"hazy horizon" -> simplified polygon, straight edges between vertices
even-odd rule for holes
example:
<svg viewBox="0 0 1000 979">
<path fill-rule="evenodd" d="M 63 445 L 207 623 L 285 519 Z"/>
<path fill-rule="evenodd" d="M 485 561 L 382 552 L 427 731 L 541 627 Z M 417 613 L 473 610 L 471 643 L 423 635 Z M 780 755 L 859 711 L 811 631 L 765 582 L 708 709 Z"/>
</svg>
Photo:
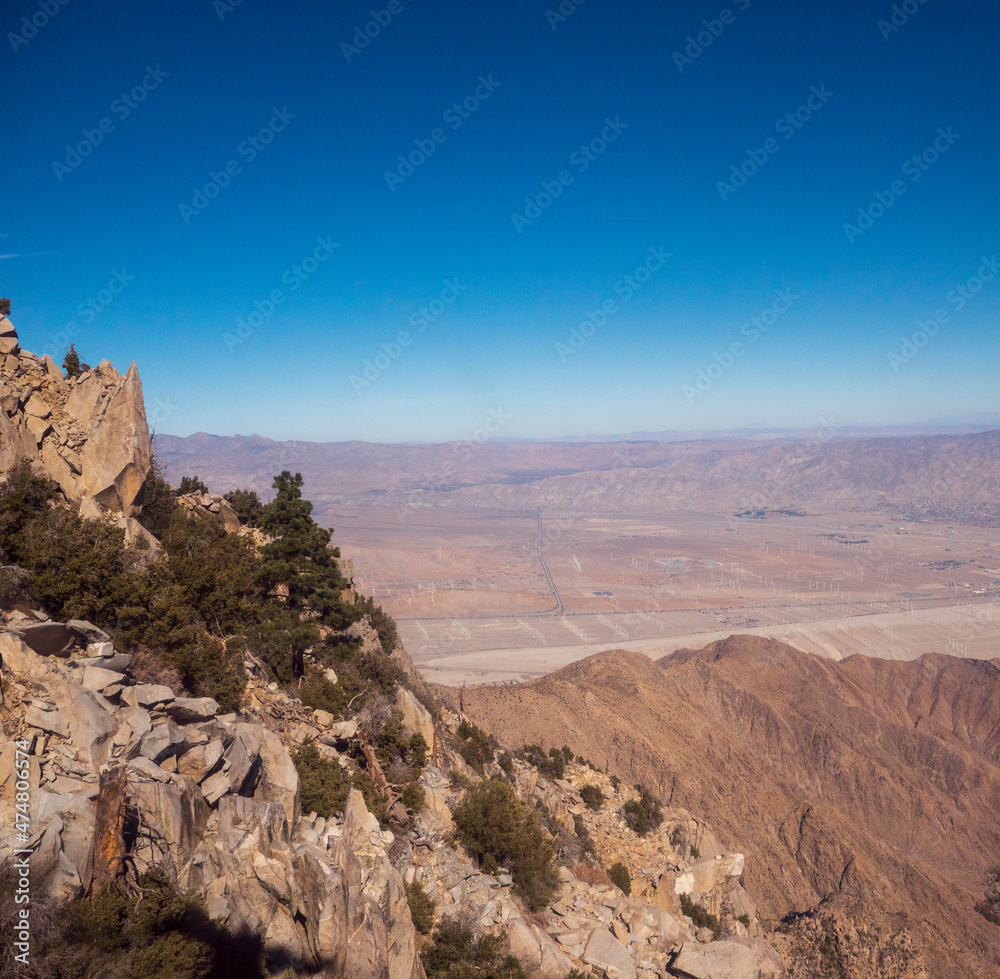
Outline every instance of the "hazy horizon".
<svg viewBox="0 0 1000 979">
<path fill-rule="evenodd" d="M 1000 109 L 991 98 L 1000 10 L 980 0 L 956 9 L 940 3 L 860 3 L 815 9 L 742 0 L 680 8 L 525 2 L 459 13 L 398 0 L 324 8 L 202 0 L 150 7 L 58 5 L 55 15 L 20 0 L 4 14 L 7 206 L 0 224 L 0 284 L 25 348 L 58 359 L 71 341 L 86 361 L 138 362 L 153 424 L 180 433 L 254 431 L 277 440 L 428 442 L 471 438 L 484 427 L 500 438 L 536 440 L 642 432 L 914 425 L 938 418 L 997 414 L 998 198 L 994 164 L 1000 149 Z"/>
</svg>

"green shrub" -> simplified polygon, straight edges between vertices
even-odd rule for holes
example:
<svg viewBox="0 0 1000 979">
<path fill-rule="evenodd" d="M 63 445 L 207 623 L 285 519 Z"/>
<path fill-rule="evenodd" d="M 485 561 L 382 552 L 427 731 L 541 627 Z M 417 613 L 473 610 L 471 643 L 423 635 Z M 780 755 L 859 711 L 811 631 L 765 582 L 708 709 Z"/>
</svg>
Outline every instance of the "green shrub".
<svg viewBox="0 0 1000 979">
<path fill-rule="evenodd" d="M 9 316 L 11 309 L 10 298 L 3 297 L 5 298 L 0 298 L 0 315 Z"/>
<path fill-rule="evenodd" d="M 599 810 L 605 799 L 604 794 L 597 785 L 585 785 L 580 790 L 580 795 L 585 804 L 592 810 Z"/>
<path fill-rule="evenodd" d="M 580 849 L 583 856 L 596 854 L 596 848 L 593 840 L 589 833 L 583 820 L 580 815 L 574 815 L 574 829 L 579 842 Z"/>
<path fill-rule="evenodd" d="M 541 828 L 535 815 L 517 798 L 508 781 L 492 779 L 468 787 L 453 814 L 458 839 L 473 859 L 482 866 L 487 857 L 492 857 L 498 867 L 507 866 L 512 874 L 515 888 L 532 910 L 538 910 L 551 900 L 559 886 L 558 872 L 554 862 L 554 845 Z"/>
<path fill-rule="evenodd" d="M 608 870 L 608 875 L 614 885 L 627 895 L 631 895 L 631 878 L 628 870 L 621 862 L 617 862 Z"/>
<path fill-rule="evenodd" d="M 445 918 L 438 925 L 433 934 L 433 940 L 421 951 L 421 959 L 428 979 L 529 979 L 516 956 L 502 956 L 501 951 L 505 938 L 505 934 L 486 935 L 476 940 L 469 928 L 451 918 Z"/>
<path fill-rule="evenodd" d="M 429 934 L 434 925 L 435 904 L 420 885 L 415 882 L 409 883 L 404 882 L 404 886 L 408 904 L 414 925 L 421 934 Z"/>
<path fill-rule="evenodd" d="M 417 781 L 412 781 L 405 786 L 402 797 L 403 805 L 410 811 L 414 813 L 419 813 L 424 807 L 426 799 L 426 794 L 424 789 Z"/>
<path fill-rule="evenodd" d="M 208 488 L 204 482 L 197 476 L 188 476 L 186 475 L 181 478 L 178 494 L 183 495 L 191 493 L 200 493 L 204 494 L 209 492 Z"/>
<path fill-rule="evenodd" d="M 648 792 L 645 787 L 637 786 L 641 794 L 639 800 L 631 800 L 624 805 L 625 822 L 638 836 L 643 836 L 658 827 L 663 819 L 662 809 L 658 800 Z"/>
<path fill-rule="evenodd" d="M 566 759 L 562 751 L 552 747 L 547 754 L 540 745 L 532 744 L 522 748 L 519 753 L 524 760 L 538 769 L 540 774 L 550 779 L 559 779 L 564 777 L 565 771 Z"/>
<path fill-rule="evenodd" d="M 709 928 L 717 940 L 722 934 L 721 924 L 717 916 L 709 912 L 699 903 L 693 903 L 688 895 L 680 895 L 681 913 L 691 919 L 696 928 Z"/>
<path fill-rule="evenodd" d="M 501 769 L 508 778 L 513 778 L 513 757 L 509 751 L 504 751 L 497 759 L 497 763 Z"/>
<path fill-rule="evenodd" d="M 92 903 L 82 899 L 72 902 L 45 934 L 34 934 L 30 971 L 23 974 L 39 977 L 52 976 L 61 979 L 237 979 L 261 979 L 264 974 L 261 942 L 254 935 L 231 935 L 222 925 L 210 919 L 203 904 L 192 895 L 182 896 L 173 887 L 163 871 L 155 869 L 140 876 L 141 899 L 126 894 L 115 884 L 105 884 L 94 896 Z M 32 921 L 36 916 L 36 900 L 32 899 Z"/>
<path fill-rule="evenodd" d="M 470 767 L 481 772 L 485 764 L 494 760 L 495 752 L 493 741 L 487 733 L 474 724 L 463 720 L 459 726 L 456 733 L 458 740 L 458 752 Z"/>
<path fill-rule="evenodd" d="M 338 762 L 321 756 L 313 740 L 308 739 L 292 751 L 292 759 L 299 776 L 301 805 L 303 814 L 314 812 L 326 818 L 335 813 L 339 814 L 343 812 L 351 785 L 351 779 Z"/>
<path fill-rule="evenodd" d="M 747 928 L 751 927 L 750 926 L 750 918 L 747 913 L 743 913 L 738 916 L 737 920 Z"/>
<path fill-rule="evenodd" d="M 249 489 L 235 489 L 226 493 L 222 496 L 231 506 L 241 524 L 251 526 L 256 526 L 263 512 L 263 506 L 255 490 Z"/>
</svg>

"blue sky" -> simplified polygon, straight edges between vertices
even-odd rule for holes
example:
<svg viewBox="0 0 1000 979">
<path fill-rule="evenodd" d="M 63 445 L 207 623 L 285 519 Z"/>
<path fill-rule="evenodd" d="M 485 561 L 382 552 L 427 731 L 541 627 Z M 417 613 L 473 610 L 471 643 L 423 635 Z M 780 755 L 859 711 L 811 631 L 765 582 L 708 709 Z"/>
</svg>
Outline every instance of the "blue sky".
<svg viewBox="0 0 1000 979">
<path fill-rule="evenodd" d="M 267 4 L 260 0 L 154 0 L 141 4 L 14 0 L 3 8 L 0 45 L 4 133 L 0 254 L 0 285 L 26 348 L 59 355 L 72 339 L 85 360 L 140 364 L 150 417 L 161 433 L 261 434 L 274 438 L 398 441 L 470 438 L 491 418 L 503 438 L 644 430 L 899 423 L 1000 411 L 997 399 L 1000 223 L 1000 105 L 994 95 L 1000 8 L 979 0 L 807 5 L 756 0 L 670 4 L 514 0 L 459 8 L 426 0 Z"/>
</svg>

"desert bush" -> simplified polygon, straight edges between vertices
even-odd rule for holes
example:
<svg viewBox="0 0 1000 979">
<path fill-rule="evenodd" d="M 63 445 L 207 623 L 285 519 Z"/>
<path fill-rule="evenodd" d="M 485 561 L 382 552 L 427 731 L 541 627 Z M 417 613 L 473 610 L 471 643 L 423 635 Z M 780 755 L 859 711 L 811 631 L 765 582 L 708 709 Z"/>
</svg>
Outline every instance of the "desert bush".
<svg viewBox="0 0 1000 979">
<path fill-rule="evenodd" d="M 722 935 L 722 928 L 718 917 L 708 911 L 699 903 L 692 902 L 688 895 L 680 895 L 681 913 L 691 919 L 696 928 L 706 927 L 710 929 L 717 940 Z"/>
<path fill-rule="evenodd" d="M 574 828 L 581 850 L 584 855 L 591 854 L 596 854 L 596 850 L 594 842 L 588 831 L 584 822 L 580 815 L 574 815 Z"/>
<path fill-rule="evenodd" d="M 588 862 L 584 861 L 580 861 L 571 868 L 574 875 L 580 880 L 591 885 L 600 886 L 604 886 L 612 883 L 608 873 L 598 864 Z"/>
<path fill-rule="evenodd" d="M 433 932 L 433 940 L 421 951 L 421 959 L 428 979 L 528 979 L 517 957 L 500 955 L 505 937 L 504 933 L 483 936 L 477 940 L 467 926 L 450 918 L 444 918 Z"/>
<path fill-rule="evenodd" d="M 555 865 L 553 843 L 541 828 L 535 815 L 517 798 L 508 782 L 501 779 L 493 779 L 469 786 L 453 814 L 457 837 L 470 855 L 482 866 L 487 857 L 492 857 L 498 867 L 509 867 L 516 889 L 530 909 L 537 910 L 546 905 L 558 889 L 558 873 Z"/>
<path fill-rule="evenodd" d="M 640 799 L 627 802 L 624 807 L 625 822 L 637 835 L 642 836 L 657 828 L 663 820 L 662 808 L 658 800 L 643 786 L 636 786 L 640 793 Z"/>
<path fill-rule="evenodd" d="M 513 757 L 509 751 L 505 751 L 497 757 L 497 763 L 501 769 L 508 778 L 513 778 Z"/>
<path fill-rule="evenodd" d="M 351 787 L 351 779 L 339 762 L 321 756 L 313 740 L 308 739 L 292 751 L 292 759 L 299 776 L 301 805 L 303 814 L 314 812 L 326 818 L 335 813 L 342 813 Z"/>
<path fill-rule="evenodd" d="M 540 745 L 532 744 L 524 747 L 518 752 L 522 759 L 537 768 L 540 774 L 550 779 L 562 779 L 565 773 L 566 758 L 561 750 L 554 748 L 549 749 L 548 754 Z"/>
<path fill-rule="evenodd" d="M 425 935 L 429 934 L 433 927 L 435 912 L 435 904 L 420 885 L 415 882 L 411 883 L 403 882 L 412 920 L 415 926 L 420 933 Z"/>
<path fill-rule="evenodd" d="M 262 943 L 253 935 L 232 935 L 220 924 L 211 920 L 201 900 L 177 893 L 164 872 L 156 868 L 140 876 L 141 897 L 130 896 L 114 883 L 105 884 L 90 901 L 83 899 L 72 902 L 60 915 L 52 915 L 46 902 L 31 897 L 32 947 L 30 965 L 8 972 L 5 946 L 0 962 L 0 975 L 29 979 L 221 979 L 263 979 Z M 13 888 L 4 888 L 0 900 L 12 903 Z"/>
<path fill-rule="evenodd" d="M 593 810 L 598 810 L 604 802 L 605 798 L 603 793 L 597 785 L 585 785 L 580 790 L 580 795 L 587 807 Z"/>
<path fill-rule="evenodd" d="M 474 724 L 463 720 L 459 726 L 456 733 L 458 740 L 458 750 L 463 759 L 474 769 L 481 772 L 485 764 L 494 760 L 495 752 L 493 741 L 487 733 Z"/>
<path fill-rule="evenodd" d="M 608 876 L 613 884 L 621 890 L 625 895 L 631 895 L 631 878 L 628 870 L 621 862 L 617 862 L 608 870 Z"/>
</svg>

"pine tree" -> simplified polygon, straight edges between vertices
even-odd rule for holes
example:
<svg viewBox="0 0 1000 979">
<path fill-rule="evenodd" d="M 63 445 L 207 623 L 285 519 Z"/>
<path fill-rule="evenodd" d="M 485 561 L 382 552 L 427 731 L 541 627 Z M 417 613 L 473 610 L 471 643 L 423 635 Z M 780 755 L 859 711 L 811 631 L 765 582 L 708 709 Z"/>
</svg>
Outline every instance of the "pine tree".
<svg viewBox="0 0 1000 979">
<path fill-rule="evenodd" d="M 62 366 L 63 370 L 68 378 L 75 378 L 80 376 L 83 372 L 79 355 L 75 350 L 75 345 L 71 344 L 69 349 L 66 354 Z"/>
</svg>

